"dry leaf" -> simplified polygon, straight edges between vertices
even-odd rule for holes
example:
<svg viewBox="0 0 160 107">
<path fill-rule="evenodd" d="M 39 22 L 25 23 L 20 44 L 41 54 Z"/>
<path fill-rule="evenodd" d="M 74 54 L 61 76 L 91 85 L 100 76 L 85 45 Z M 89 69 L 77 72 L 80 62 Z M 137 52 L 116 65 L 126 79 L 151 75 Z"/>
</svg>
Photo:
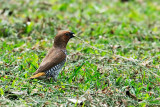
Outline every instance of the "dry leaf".
<svg viewBox="0 0 160 107">
<path fill-rule="evenodd" d="M 21 91 L 17 92 L 19 91 L 15 91 L 11 92 L 12 94 L 19 95 L 24 95 L 28 93 Z"/>
<path fill-rule="evenodd" d="M 3 65 L 3 61 L 0 61 L 0 65 Z"/>
<path fill-rule="evenodd" d="M 80 100 L 76 99 L 69 99 L 67 100 L 73 103 L 76 104 L 76 103 L 80 105 L 84 105 L 83 104 L 86 99 L 84 98 Z"/>
</svg>

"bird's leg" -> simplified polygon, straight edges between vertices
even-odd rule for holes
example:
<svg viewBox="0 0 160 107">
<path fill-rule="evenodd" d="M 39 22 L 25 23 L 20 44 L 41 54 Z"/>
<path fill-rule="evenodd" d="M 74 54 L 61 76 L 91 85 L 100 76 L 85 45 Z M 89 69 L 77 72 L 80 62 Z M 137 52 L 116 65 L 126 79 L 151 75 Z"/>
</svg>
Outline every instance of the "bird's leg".
<svg viewBox="0 0 160 107">
<path fill-rule="evenodd" d="M 55 82 L 57 82 L 57 79 L 55 78 L 52 80 Z"/>
<path fill-rule="evenodd" d="M 57 76 L 54 76 L 52 77 L 54 82 L 57 82 Z"/>
<path fill-rule="evenodd" d="M 50 77 L 47 79 L 51 82 L 57 82 L 57 78 L 54 76 Z"/>
</svg>

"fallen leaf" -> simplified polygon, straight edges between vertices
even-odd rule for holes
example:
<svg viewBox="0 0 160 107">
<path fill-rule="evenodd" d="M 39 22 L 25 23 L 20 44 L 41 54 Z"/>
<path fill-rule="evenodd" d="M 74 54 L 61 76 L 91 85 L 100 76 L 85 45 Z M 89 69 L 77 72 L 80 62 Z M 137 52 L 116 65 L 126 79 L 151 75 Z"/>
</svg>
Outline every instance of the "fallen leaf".
<svg viewBox="0 0 160 107">
<path fill-rule="evenodd" d="M 67 100 L 73 103 L 76 104 L 76 103 L 80 105 L 84 105 L 83 104 L 86 99 L 84 98 L 80 100 L 76 99 L 69 99 Z"/>
<path fill-rule="evenodd" d="M 11 94 L 20 95 L 24 95 L 28 93 L 21 91 L 14 91 L 10 93 L 13 93 Z"/>
<path fill-rule="evenodd" d="M 0 61 L 0 65 L 3 65 L 3 63 L 4 62 Z"/>
</svg>

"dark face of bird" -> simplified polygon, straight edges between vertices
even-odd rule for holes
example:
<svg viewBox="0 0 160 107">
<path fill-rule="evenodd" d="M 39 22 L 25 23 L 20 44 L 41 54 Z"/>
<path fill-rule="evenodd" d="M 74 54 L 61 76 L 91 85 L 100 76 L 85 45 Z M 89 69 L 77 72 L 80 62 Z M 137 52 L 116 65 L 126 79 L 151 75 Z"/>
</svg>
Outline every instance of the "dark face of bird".
<svg viewBox="0 0 160 107">
<path fill-rule="evenodd" d="M 62 30 L 63 31 L 59 31 L 54 40 L 54 46 L 57 47 L 62 48 L 66 48 L 66 46 L 69 40 L 74 37 L 74 33 L 70 31 L 66 31 Z"/>
</svg>

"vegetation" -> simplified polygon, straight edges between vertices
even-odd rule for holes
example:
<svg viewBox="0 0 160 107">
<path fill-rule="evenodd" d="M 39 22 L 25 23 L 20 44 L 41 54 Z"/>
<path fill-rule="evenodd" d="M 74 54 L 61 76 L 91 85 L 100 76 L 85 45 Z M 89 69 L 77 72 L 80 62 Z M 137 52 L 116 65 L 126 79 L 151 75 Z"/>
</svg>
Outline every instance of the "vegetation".
<svg viewBox="0 0 160 107">
<path fill-rule="evenodd" d="M 40 0 L 2 0 L 0 3 L 0 82 L 0 106 L 79 106 L 78 103 L 74 103 L 68 100 L 71 99 L 86 99 L 80 103 L 84 106 L 155 106 L 160 105 L 160 29 L 160 0 L 133 0 L 122 2 L 119 0 L 67 0 L 50 0 L 46 1 Z M 53 39 L 59 29 L 68 29 L 76 33 L 77 38 L 71 39 L 67 47 L 68 51 L 68 57 L 67 62 L 59 76 L 57 82 L 38 80 L 30 80 L 28 79 L 38 67 L 48 50 L 53 44 Z"/>
</svg>

